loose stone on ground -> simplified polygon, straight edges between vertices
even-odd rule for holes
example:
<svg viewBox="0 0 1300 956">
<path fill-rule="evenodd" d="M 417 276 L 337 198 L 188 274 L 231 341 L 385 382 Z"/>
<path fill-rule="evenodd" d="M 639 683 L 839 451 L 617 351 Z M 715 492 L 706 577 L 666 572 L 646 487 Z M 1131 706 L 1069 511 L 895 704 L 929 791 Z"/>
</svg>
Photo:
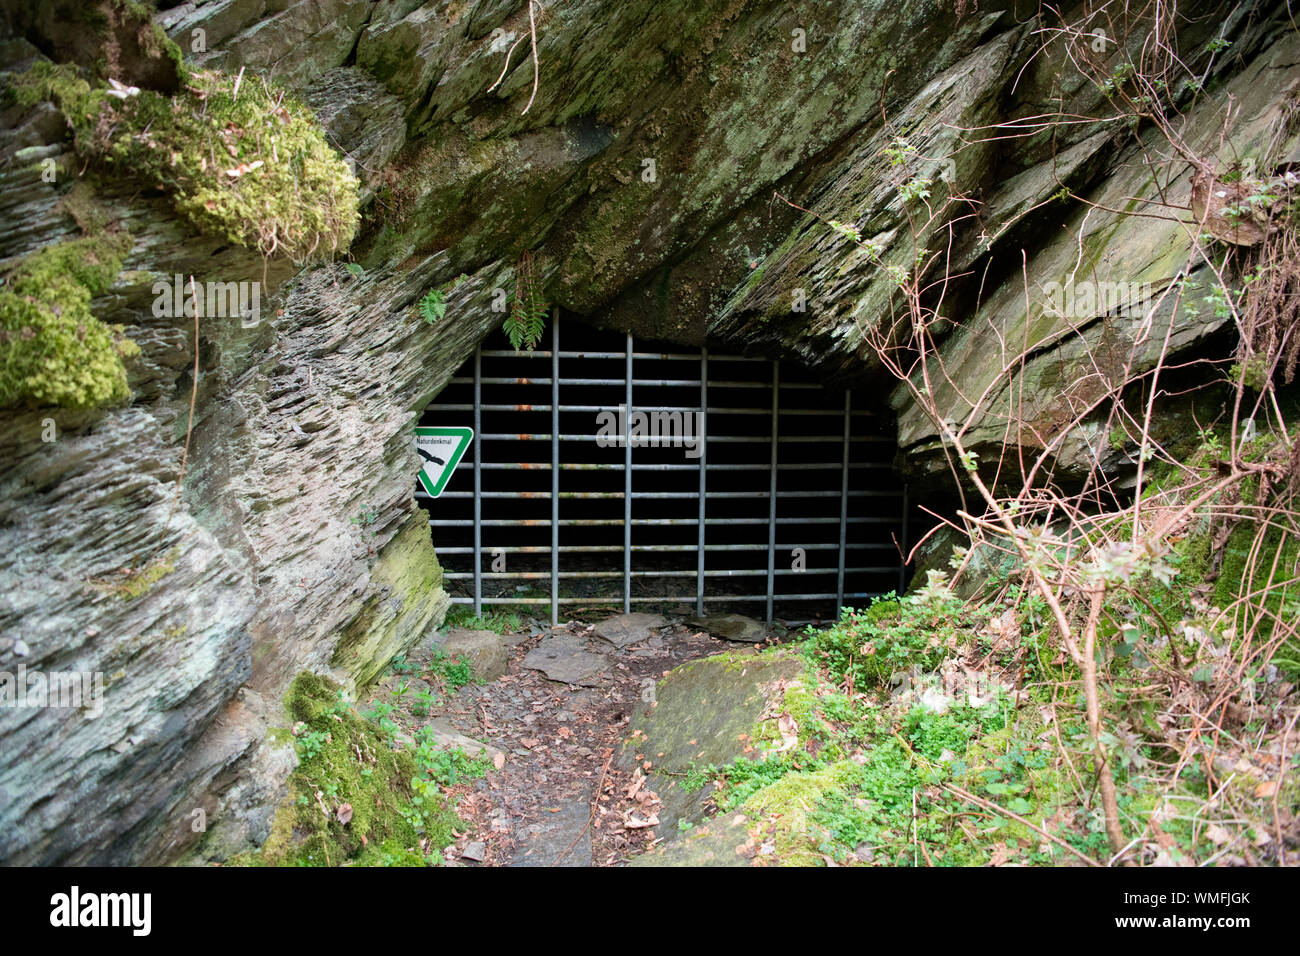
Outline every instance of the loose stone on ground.
<svg viewBox="0 0 1300 956">
<path fill-rule="evenodd" d="M 608 667 L 609 661 L 606 656 L 588 652 L 586 639 L 561 631 L 546 638 L 524 658 L 523 667 L 543 672 L 548 679 L 564 683 L 587 686 L 595 686 L 599 675 Z"/>
</svg>

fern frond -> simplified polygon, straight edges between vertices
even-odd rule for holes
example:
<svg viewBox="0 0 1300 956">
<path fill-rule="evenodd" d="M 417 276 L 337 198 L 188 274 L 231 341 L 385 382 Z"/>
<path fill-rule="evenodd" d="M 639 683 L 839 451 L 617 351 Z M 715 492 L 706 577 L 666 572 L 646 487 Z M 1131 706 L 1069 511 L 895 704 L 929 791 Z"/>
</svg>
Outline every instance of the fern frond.
<svg viewBox="0 0 1300 956">
<path fill-rule="evenodd" d="M 433 325 L 443 318 L 446 312 L 446 302 L 442 291 L 438 289 L 430 289 L 418 304 L 421 316 L 428 324 Z"/>
<path fill-rule="evenodd" d="M 542 341 L 549 306 L 538 281 L 531 252 L 524 252 L 516 268 L 516 290 L 511 312 L 502 326 L 516 352 L 524 349 L 531 351 Z"/>
</svg>

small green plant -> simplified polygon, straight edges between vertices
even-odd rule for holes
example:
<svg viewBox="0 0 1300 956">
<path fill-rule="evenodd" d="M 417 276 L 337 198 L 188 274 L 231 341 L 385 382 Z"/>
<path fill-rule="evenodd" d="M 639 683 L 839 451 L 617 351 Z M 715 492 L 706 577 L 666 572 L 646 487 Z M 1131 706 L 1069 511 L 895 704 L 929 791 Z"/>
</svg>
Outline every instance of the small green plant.
<svg viewBox="0 0 1300 956">
<path fill-rule="evenodd" d="M 862 243 L 863 239 L 859 230 L 854 226 L 835 220 L 829 220 L 828 225 L 837 232 L 857 243 Z"/>
<path fill-rule="evenodd" d="M 383 703 L 376 703 L 372 709 L 363 713 L 364 717 L 376 723 L 381 731 L 386 735 L 390 737 L 397 733 L 398 727 L 389 717 L 394 712 L 394 708 L 391 704 Z"/>
<path fill-rule="evenodd" d="M 453 692 L 473 682 L 474 679 L 470 663 L 462 657 L 453 660 L 439 647 L 435 647 L 427 669 L 443 681 L 449 691 Z"/>
<path fill-rule="evenodd" d="M 901 136 L 896 136 L 883 151 L 892 166 L 896 167 L 901 166 L 917 154 L 917 148 Z"/>
<path fill-rule="evenodd" d="M 297 739 L 296 748 L 301 760 L 306 761 L 310 760 L 319 754 L 322 748 L 330 739 L 328 734 L 320 731 L 309 730 L 302 733 Z"/>
<path fill-rule="evenodd" d="M 447 664 L 443 670 L 443 674 L 450 688 L 454 690 L 471 683 L 473 679 L 470 665 L 463 658 Z"/>
<path fill-rule="evenodd" d="M 485 757 L 472 758 L 460 747 L 449 748 L 438 745 L 433 728 L 426 727 L 417 732 L 415 756 L 416 763 L 422 776 L 422 783 L 432 783 L 444 786 L 453 786 L 465 780 L 482 778 L 490 765 Z"/>
<path fill-rule="evenodd" d="M 930 199 L 931 194 L 930 189 L 932 181 L 926 178 L 916 177 L 899 186 L 900 197 L 907 203 Z"/>
<path fill-rule="evenodd" d="M 1123 63 L 1116 67 L 1111 76 L 1100 84 L 1100 90 L 1106 97 L 1111 97 L 1127 82 L 1136 74 L 1136 67 L 1131 63 Z"/>
<path fill-rule="evenodd" d="M 497 609 L 490 609 L 484 615 L 475 616 L 470 605 L 454 605 L 447 615 L 444 624 L 449 628 L 463 628 L 473 630 L 489 630 L 502 635 L 519 631 L 523 628 L 523 619 L 518 613 Z"/>
<path fill-rule="evenodd" d="M 417 693 L 414 701 L 411 706 L 412 714 L 418 717 L 422 717 L 427 716 L 431 709 L 437 702 L 435 697 L 431 692 L 424 690 Z"/>
<path fill-rule="evenodd" d="M 445 315 L 447 306 L 443 292 L 439 289 L 431 289 L 421 299 L 419 305 L 420 316 L 427 324 L 436 325 Z"/>
<path fill-rule="evenodd" d="M 805 652 L 813 662 L 826 668 L 837 683 L 857 689 L 887 686 L 892 673 L 916 667 L 924 671 L 934 668 L 958 640 L 968 635 L 961 633 L 960 602 L 942 582 L 926 590 L 900 599 L 892 592 L 874 600 L 867 609 L 844 608 L 840 619 L 833 627 L 818 631 L 809 627 Z"/>
</svg>

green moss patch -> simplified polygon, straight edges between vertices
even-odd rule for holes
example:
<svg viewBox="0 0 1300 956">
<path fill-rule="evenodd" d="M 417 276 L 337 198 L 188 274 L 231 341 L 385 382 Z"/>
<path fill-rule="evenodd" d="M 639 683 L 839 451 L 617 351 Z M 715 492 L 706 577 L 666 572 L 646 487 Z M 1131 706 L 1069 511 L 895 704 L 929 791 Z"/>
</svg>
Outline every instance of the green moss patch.
<svg viewBox="0 0 1300 956">
<path fill-rule="evenodd" d="M 88 408 L 121 404 L 130 398 L 124 360 L 140 353 L 134 343 L 123 337 L 121 327 L 105 325 L 90 313 L 91 298 L 108 291 L 132 242 L 125 231 L 51 245 L 20 261 L 6 277 L 0 292 L 0 407 L 53 405 L 71 408 Z"/>
<path fill-rule="evenodd" d="M 175 561 L 180 548 L 173 548 L 167 554 L 156 556 L 141 567 L 119 571 L 114 577 L 100 581 L 91 582 L 94 587 L 127 601 L 139 599 L 149 592 L 160 580 L 175 570 Z"/>
<path fill-rule="evenodd" d="M 419 866 L 440 862 L 440 850 L 454 841 L 454 831 L 460 821 L 438 791 L 423 778 L 412 752 L 394 748 L 388 736 L 345 701 L 340 688 L 326 677 L 304 672 L 293 681 L 287 700 L 299 763 L 289 780 L 289 796 L 277 814 L 272 833 L 260 851 L 237 858 L 231 863 L 251 865 L 316 866 L 362 865 Z"/>
<path fill-rule="evenodd" d="M 299 262 L 328 257 L 348 248 L 358 224 L 357 181 L 344 160 L 329 146 L 312 112 L 287 92 L 259 76 L 232 76 L 216 71 L 193 72 L 182 92 L 170 97 L 152 90 L 123 90 L 91 85 L 72 66 L 40 63 L 12 80 L 13 95 L 20 104 L 53 101 L 70 121 L 78 152 L 169 192 L 178 212 L 202 232 L 267 255 L 285 255 Z"/>
</svg>

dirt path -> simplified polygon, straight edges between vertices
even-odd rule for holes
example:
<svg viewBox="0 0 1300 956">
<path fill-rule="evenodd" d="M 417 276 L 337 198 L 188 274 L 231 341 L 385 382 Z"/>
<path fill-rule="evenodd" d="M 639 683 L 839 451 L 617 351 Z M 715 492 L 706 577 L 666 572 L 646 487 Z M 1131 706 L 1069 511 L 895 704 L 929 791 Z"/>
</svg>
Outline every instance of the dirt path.
<svg viewBox="0 0 1300 956">
<path fill-rule="evenodd" d="M 619 769 L 617 757 L 632 710 L 666 672 L 687 661 L 737 646 L 674 622 L 620 649 L 595 635 L 592 625 L 574 623 L 552 629 L 532 628 L 528 634 L 505 635 L 509 656 L 508 674 L 487 684 L 465 686 L 425 719 L 492 745 L 504 753 L 504 763 L 477 782 L 458 786 L 459 812 L 471 825 L 447 859 L 471 865 L 520 866 L 604 866 L 621 864 L 657 837 L 654 828 L 643 825 L 653 819 L 657 800 L 640 786 L 635 768 Z M 601 654 L 606 665 L 578 684 L 552 680 L 524 663 L 537 664 L 542 643 L 541 656 L 556 646 L 576 654 Z"/>
</svg>

